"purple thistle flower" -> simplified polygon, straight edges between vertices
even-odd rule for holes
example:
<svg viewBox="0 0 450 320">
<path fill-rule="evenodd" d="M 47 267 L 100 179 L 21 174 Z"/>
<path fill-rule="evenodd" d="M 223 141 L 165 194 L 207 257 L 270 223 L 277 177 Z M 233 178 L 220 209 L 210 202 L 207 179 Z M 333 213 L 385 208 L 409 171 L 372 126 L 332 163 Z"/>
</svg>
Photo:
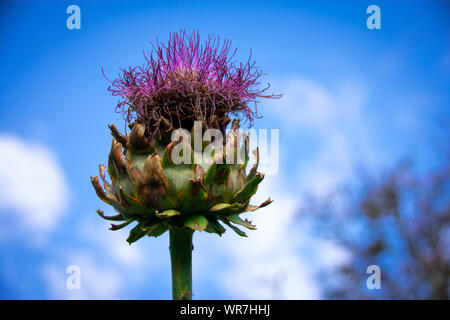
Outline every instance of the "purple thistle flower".
<svg viewBox="0 0 450 320">
<path fill-rule="evenodd" d="M 259 118 L 257 111 L 258 98 L 278 98 L 282 95 L 262 95 L 269 87 L 258 89 L 258 80 L 263 74 L 260 68 L 251 61 L 251 54 L 246 64 L 238 63 L 233 58 L 237 50 L 230 54 L 231 41 L 227 40 L 221 42 L 219 37 L 211 36 L 201 45 L 199 32 L 194 32 L 189 35 L 184 30 L 177 33 L 170 34 L 167 44 L 157 43 L 149 57 L 145 55 L 145 62 L 143 66 L 121 69 L 121 74 L 119 78 L 113 81 L 108 89 L 113 95 L 121 98 L 115 110 L 121 113 L 128 125 L 135 121 L 145 124 L 151 136 L 158 131 L 162 118 L 168 119 L 170 123 L 170 129 L 177 127 L 188 129 L 192 127 L 195 120 L 201 120 L 209 127 L 216 127 L 224 131 L 230 121 L 229 114 L 240 120 L 244 119 L 251 127 L 255 117 Z"/>
</svg>

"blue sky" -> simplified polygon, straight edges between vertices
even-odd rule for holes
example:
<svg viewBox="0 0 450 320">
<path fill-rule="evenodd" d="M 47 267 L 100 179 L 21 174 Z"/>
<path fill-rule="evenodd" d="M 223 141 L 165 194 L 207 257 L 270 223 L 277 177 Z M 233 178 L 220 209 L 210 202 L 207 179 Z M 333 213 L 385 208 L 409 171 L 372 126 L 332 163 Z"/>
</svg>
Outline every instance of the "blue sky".
<svg viewBox="0 0 450 320">
<path fill-rule="evenodd" d="M 0 6 L 0 146 L 2 154 L 0 179 L 0 298 L 38 299 L 105 298 L 170 299 L 170 273 L 167 235 L 128 246 L 125 241 L 126 231 L 109 232 L 107 223 L 96 216 L 96 208 L 112 213 L 94 194 L 89 177 L 97 174 L 97 164 L 106 162 L 111 138 L 106 124 L 123 124 L 114 110 L 117 99 L 109 94 L 101 69 L 110 77 L 117 75 L 119 68 L 143 63 L 143 53 L 157 37 L 164 42 L 170 33 L 180 29 L 199 30 L 202 36 L 213 33 L 233 41 L 239 59 L 246 60 L 251 48 L 254 58 L 267 74 L 264 81 L 271 83 L 274 92 L 284 94 L 283 100 L 263 101 L 259 107 L 264 118 L 257 122 L 257 128 L 280 129 L 280 169 L 278 174 L 267 176 L 257 196 L 258 201 L 269 195 L 276 200 L 253 219 L 260 228 L 244 240 L 227 233 L 222 239 L 206 233 L 196 235 L 194 257 L 194 298 L 218 299 L 232 298 L 321 298 L 321 285 L 315 277 L 317 268 L 328 267 L 346 258 L 345 250 L 319 240 L 300 224 L 296 212 L 302 205 L 301 197 L 308 193 L 323 193 L 353 178 L 356 169 L 363 167 L 374 172 L 389 167 L 404 157 L 410 157 L 421 172 L 436 165 L 439 160 L 435 151 L 448 122 L 450 95 L 450 6 L 444 2 L 322 1 L 229 1 L 223 2 L 201 1 L 76 1 L 5 1 Z M 66 267 L 73 264 L 82 269 L 82 289 L 74 292 L 66 288 Z M 366 8 L 373 3 L 381 7 L 381 30 L 368 30 Z M 66 9 L 72 3 L 81 7 L 81 30 L 68 30 Z"/>
</svg>

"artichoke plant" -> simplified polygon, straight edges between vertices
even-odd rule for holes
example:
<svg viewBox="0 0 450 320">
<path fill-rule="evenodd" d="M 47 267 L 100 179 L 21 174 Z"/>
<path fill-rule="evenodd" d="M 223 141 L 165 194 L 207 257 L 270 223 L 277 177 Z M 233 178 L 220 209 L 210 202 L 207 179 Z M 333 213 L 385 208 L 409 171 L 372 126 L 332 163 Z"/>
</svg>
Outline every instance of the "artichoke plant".
<svg viewBox="0 0 450 320">
<path fill-rule="evenodd" d="M 256 89 L 261 72 L 250 60 L 245 64 L 236 65 L 229 54 L 230 42 L 226 40 L 221 46 L 218 38 L 210 36 L 202 47 L 198 33 L 187 34 L 183 31 L 171 35 L 167 44 L 159 44 L 155 47 L 156 57 L 152 54 L 141 67 L 122 69 L 121 77 L 111 82 L 110 91 L 121 98 L 116 108 L 123 115 L 130 132 L 121 134 L 115 125 L 109 126 L 113 138 L 107 166 L 99 165 L 100 177 L 91 177 L 92 183 L 99 198 L 113 207 L 118 214 L 114 216 L 105 216 L 101 210 L 96 211 L 102 218 L 117 222 L 109 228 L 115 231 L 137 221 L 127 240 L 130 244 L 146 236 L 157 237 L 169 230 L 172 271 L 173 299 L 192 299 L 191 259 L 192 255 L 192 236 L 195 230 L 223 235 L 226 226 L 241 236 L 246 236 L 240 226 L 252 230 L 256 228 L 251 222 L 240 217 L 242 212 L 254 211 L 271 203 L 270 198 L 258 206 L 250 205 L 250 199 L 265 176 L 257 171 L 259 157 L 258 150 L 254 150 L 256 162 L 251 169 L 247 170 L 249 159 L 249 135 L 240 134 L 240 121 L 245 120 L 250 126 L 257 115 L 256 108 L 257 98 L 266 97 L 273 98 L 279 96 L 262 94 L 267 88 L 260 90 Z M 224 136 L 223 141 L 215 141 L 216 148 L 209 148 L 211 141 L 202 141 L 206 132 L 212 128 Z M 111 182 L 106 180 L 106 171 L 109 175 Z M 180 163 L 179 156 L 185 160 Z M 254 103 L 254 110 L 249 104 Z M 199 135 L 201 142 L 196 141 Z"/>
</svg>

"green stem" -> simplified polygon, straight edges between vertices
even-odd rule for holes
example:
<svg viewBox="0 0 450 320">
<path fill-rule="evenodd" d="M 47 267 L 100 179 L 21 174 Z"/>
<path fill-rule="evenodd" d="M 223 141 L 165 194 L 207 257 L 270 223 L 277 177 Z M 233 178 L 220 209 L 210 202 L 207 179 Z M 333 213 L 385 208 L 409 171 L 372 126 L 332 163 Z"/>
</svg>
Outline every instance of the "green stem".
<svg viewBox="0 0 450 320">
<path fill-rule="evenodd" d="M 192 241 L 194 231 L 188 228 L 184 228 L 180 229 L 170 229 L 170 250 L 172 274 L 172 292 L 174 300 L 192 300 Z"/>
</svg>

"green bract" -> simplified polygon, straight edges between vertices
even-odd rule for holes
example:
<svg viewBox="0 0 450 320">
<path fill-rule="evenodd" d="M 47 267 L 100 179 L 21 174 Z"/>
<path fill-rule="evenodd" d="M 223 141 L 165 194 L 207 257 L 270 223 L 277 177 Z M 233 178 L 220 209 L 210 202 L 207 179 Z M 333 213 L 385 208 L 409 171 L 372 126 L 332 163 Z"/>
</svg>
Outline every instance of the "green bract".
<svg viewBox="0 0 450 320">
<path fill-rule="evenodd" d="M 256 228 L 250 221 L 241 218 L 240 214 L 247 211 L 253 211 L 272 202 L 270 198 L 258 206 L 253 206 L 249 203 L 264 175 L 257 172 L 258 160 L 258 149 L 254 151 L 256 159 L 255 165 L 247 172 L 248 154 L 248 135 L 241 144 L 235 134 L 240 127 L 236 120 L 224 142 L 224 152 L 220 154 L 212 154 L 211 158 L 224 160 L 214 162 L 175 164 L 172 158 L 172 149 L 183 140 L 171 141 L 172 130 L 167 126 L 167 130 L 160 130 L 159 136 L 148 137 L 144 124 L 134 123 L 130 134 L 122 135 L 114 125 L 110 126 L 113 137 L 108 163 L 108 170 L 104 165 L 99 165 L 100 177 L 103 182 L 102 188 L 98 176 L 90 178 L 97 194 L 102 200 L 113 207 L 120 214 L 110 217 L 105 216 L 102 211 L 96 210 L 100 216 L 110 221 L 124 221 L 120 224 L 112 225 L 111 230 L 116 230 L 124 227 L 134 221 L 139 222 L 131 231 L 127 241 L 131 244 L 146 235 L 157 237 L 171 228 L 177 229 L 188 228 L 222 235 L 225 231 L 223 224 L 229 227 L 242 237 L 246 234 L 237 227 L 242 226 L 252 230 Z M 245 155 L 243 163 L 226 164 L 225 157 L 231 150 L 235 156 L 240 152 Z M 112 182 L 107 182 L 105 176 L 107 170 Z M 193 149 L 193 141 L 189 141 L 188 146 Z M 203 142 L 202 151 L 207 146 Z"/>
</svg>

